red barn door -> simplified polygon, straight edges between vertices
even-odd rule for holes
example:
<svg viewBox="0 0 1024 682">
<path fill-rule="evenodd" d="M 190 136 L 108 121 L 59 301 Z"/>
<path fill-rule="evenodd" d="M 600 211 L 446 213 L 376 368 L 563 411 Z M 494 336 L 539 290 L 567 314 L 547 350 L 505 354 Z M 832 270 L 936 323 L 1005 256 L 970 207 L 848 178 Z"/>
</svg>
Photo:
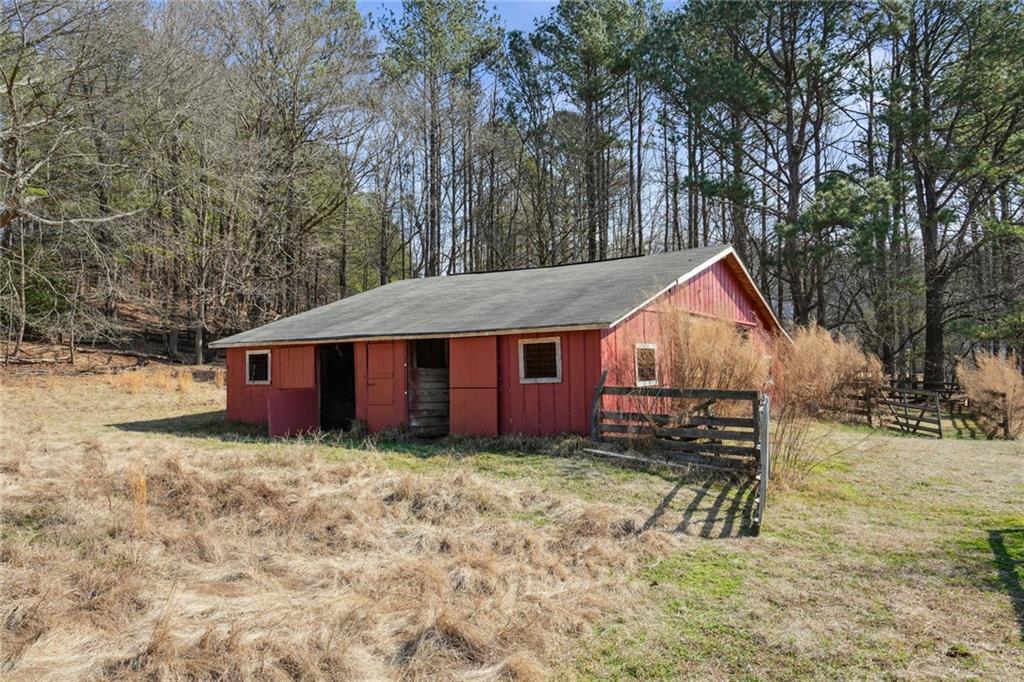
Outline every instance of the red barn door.
<svg viewBox="0 0 1024 682">
<path fill-rule="evenodd" d="M 476 337 L 456 338 L 450 339 L 450 432 L 456 434 L 479 436 L 497 436 L 499 432 L 498 412 L 497 337 Z"/>
<path fill-rule="evenodd" d="M 403 424 L 405 415 L 404 392 L 405 383 L 404 342 L 392 342 L 372 342 L 367 344 L 367 424 L 370 431 L 375 431 Z"/>
</svg>

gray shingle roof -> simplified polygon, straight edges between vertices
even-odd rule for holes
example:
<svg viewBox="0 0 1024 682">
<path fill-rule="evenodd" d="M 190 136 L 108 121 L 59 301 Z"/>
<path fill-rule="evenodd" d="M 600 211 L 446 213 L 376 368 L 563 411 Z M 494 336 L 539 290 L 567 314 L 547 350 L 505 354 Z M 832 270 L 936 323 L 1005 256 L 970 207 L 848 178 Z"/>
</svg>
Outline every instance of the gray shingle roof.
<svg viewBox="0 0 1024 682">
<path fill-rule="evenodd" d="M 727 245 L 606 261 L 520 270 L 435 277 L 399 281 L 249 330 L 214 342 L 212 347 L 270 344 L 285 342 L 339 340 L 389 336 L 398 337 L 569 327 L 603 327 L 611 325 L 683 276 L 709 260 L 729 250 Z"/>
</svg>

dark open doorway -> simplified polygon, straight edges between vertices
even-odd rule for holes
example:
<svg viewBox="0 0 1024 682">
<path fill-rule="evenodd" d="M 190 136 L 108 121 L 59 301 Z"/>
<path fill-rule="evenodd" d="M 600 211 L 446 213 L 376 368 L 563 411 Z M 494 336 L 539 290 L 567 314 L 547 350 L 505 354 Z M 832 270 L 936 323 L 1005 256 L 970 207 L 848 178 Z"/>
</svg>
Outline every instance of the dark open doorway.
<svg viewBox="0 0 1024 682">
<path fill-rule="evenodd" d="M 413 434 L 423 437 L 433 437 L 446 435 L 449 431 L 449 392 L 448 343 L 447 339 L 421 339 L 413 342 L 411 350 L 411 366 L 409 370 L 409 427 Z"/>
<path fill-rule="evenodd" d="M 349 429 L 355 418 L 355 391 L 354 348 L 352 344 L 344 343 L 340 344 L 323 345 L 319 347 L 320 389 L 320 422 L 322 430 Z"/>
</svg>

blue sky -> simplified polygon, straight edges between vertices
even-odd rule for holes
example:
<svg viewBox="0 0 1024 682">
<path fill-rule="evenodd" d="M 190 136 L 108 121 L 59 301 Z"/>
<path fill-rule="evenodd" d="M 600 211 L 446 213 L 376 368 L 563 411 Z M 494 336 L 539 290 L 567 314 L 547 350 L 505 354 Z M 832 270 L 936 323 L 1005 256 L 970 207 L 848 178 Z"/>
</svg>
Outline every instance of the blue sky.
<svg viewBox="0 0 1024 682">
<path fill-rule="evenodd" d="M 493 7 L 507 30 L 519 30 L 528 31 L 533 28 L 534 20 L 548 13 L 557 2 L 544 0 L 513 0 L 487 3 Z M 357 7 L 364 15 L 370 13 L 375 17 L 379 17 L 391 11 L 399 14 L 402 4 L 400 0 L 356 0 Z"/>
</svg>

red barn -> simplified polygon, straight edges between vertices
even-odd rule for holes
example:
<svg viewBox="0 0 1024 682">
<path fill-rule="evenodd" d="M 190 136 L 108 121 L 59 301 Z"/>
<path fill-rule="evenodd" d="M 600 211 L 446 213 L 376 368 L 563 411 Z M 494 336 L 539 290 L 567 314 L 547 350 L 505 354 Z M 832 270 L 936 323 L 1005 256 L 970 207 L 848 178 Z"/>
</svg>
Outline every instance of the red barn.
<svg viewBox="0 0 1024 682">
<path fill-rule="evenodd" d="M 694 314 L 725 319 L 763 340 L 785 333 L 732 247 L 714 247 L 590 263 L 399 281 L 211 343 L 227 351 L 227 419 L 268 424 L 271 435 L 345 427 L 359 419 L 372 431 L 403 426 L 423 435 L 459 434 L 489 436 L 510 433 L 542 435 L 570 432 L 587 435 L 593 394 L 603 370 L 610 370 L 609 384 L 656 385 L 665 359 L 659 351 L 659 311 L 671 306 Z"/>
</svg>

